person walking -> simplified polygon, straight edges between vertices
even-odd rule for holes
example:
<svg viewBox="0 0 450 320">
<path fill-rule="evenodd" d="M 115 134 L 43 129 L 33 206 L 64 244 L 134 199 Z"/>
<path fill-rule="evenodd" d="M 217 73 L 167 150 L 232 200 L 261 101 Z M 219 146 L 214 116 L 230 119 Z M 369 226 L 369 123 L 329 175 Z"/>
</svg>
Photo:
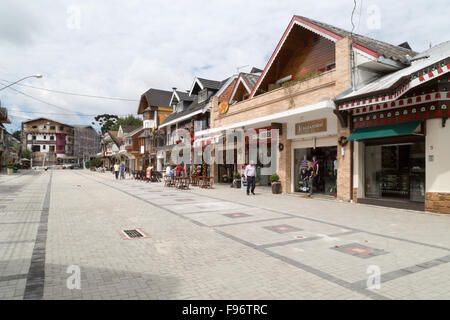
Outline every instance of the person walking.
<svg viewBox="0 0 450 320">
<path fill-rule="evenodd" d="M 116 162 L 114 165 L 114 172 L 116 180 L 119 179 L 119 175 L 120 167 L 118 163 Z"/>
<path fill-rule="evenodd" d="M 123 163 L 122 163 L 120 167 L 120 177 L 121 181 L 123 179 L 125 179 L 125 167 Z"/>
<path fill-rule="evenodd" d="M 177 177 L 181 176 L 181 166 L 179 163 L 176 167 L 176 175 Z"/>
<path fill-rule="evenodd" d="M 255 188 L 255 184 L 256 168 L 254 164 L 254 161 L 252 160 L 249 165 L 246 166 L 243 173 L 247 181 L 247 195 L 249 195 L 251 190 L 251 192 L 254 196 L 255 194 L 254 192 Z"/>
</svg>

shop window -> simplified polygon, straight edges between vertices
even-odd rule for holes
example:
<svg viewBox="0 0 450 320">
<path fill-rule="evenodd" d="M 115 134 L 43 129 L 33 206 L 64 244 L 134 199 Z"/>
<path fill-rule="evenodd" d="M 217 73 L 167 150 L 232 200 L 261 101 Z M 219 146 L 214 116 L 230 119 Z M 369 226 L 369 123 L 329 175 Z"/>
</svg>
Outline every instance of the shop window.
<svg viewBox="0 0 450 320">
<path fill-rule="evenodd" d="M 336 184 L 338 171 L 336 158 L 337 152 L 337 146 L 331 146 L 329 147 L 305 148 L 294 150 L 294 191 L 299 192 L 309 192 L 310 187 L 308 177 L 308 163 L 313 163 L 313 157 L 315 157 L 318 164 L 318 174 L 313 183 L 313 192 L 332 195 L 336 192 Z"/>
<path fill-rule="evenodd" d="M 425 198 L 425 143 L 423 141 L 394 144 L 366 145 L 365 150 L 365 197 L 372 198 L 391 200 L 403 200 L 419 202 L 424 202 Z"/>
</svg>

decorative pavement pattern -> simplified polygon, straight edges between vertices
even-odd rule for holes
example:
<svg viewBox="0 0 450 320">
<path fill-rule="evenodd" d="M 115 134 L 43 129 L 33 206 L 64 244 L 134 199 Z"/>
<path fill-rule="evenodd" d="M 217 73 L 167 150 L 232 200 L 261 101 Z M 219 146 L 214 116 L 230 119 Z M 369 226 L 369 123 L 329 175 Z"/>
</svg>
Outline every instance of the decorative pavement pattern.
<svg viewBox="0 0 450 320">
<path fill-rule="evenodd" d="M 110 173 L 96 173 L 80 170 L 57 170 L 45 172 L 32 172 L 12 177 L 0 175 L 0 299 L 450 299 L 450 216 L 439 215 L 283 195 L 275 195 L 256 189 L 257 196 L 246 196 L 244 191 L 218 185 L 209 191 L 193 187 L 188 191 L 164 187 L 161 183 L 148 183 L 131 180 L 116 181 Z M 379 267 L 381 284 L 379 289 L 369 289 L 366 284 L 373 266 Z M 79 268 L 79 287 L 69 289 L 74 267 Z"/>
</svg>

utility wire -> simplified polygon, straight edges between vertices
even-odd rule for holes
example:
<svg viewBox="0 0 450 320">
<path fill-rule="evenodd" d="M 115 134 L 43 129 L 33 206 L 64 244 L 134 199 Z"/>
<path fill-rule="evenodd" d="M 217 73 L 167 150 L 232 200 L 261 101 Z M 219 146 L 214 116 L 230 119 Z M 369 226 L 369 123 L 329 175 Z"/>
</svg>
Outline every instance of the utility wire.
<svg viewBox="0 0 450 320">
<path fill-rule="evenodd" d="M 11 90 L 12 90 L 28 97 L 32 99 L 48 105 L 52 106 L 56 108 L 61 109 L 65 111 L 67 111 L 71 113 L 75 113 L 74 112 L 65 108 L 54 104 L 40 99 L 32 96 L 23 92 L 18 90 L 11 87 L 7 88 Z"/>
<path fill-rule="evenodd" d="M 79 114 L 65 108 L 46 101 L 40 99 L 32 96 L 16 89 L 9 87 L 10 88 L 7 88 L 15 91 L 30 98 L 40 102 L 54 107 L 66 111 L 70 112 L 68 113 L 48 113 L 36 111 L 28 111 L 12 110 L 10 111 L 14 111 L 22 113 L 36 113 L 40 114 L 59 115 L 71 116 L 88 117 L 94 117 L 98 115 L 99 114 L 85 114 L 83 113 Z M 119 115 L 117 116 L 127 116 L 131 113 L 127 114 Z"/>
<path fill-rule="evenodd" d="M 355 26 L 353 20 L 354 14 L 357 4 L 356 5 L 356 0 L 353 0 L 354 4 L 354 5 L 351 16 L 351 21 L 352 27 L 351 34 L 353 35 L 354 30 Z"/>
<path fill-rule="evenodd" d="M 91 98 L 103 99 L 112 100 L 126 101 L 133 102 L 138 102 L 141 100 L 116 97 L 109 97 L 105 96 L 93 95 L 78 93 L 71 92 L 51 89 L 39 87 L 23 84 L 17 84 L 15 85 L 27 87 L 39 90 L 42 90 L 55 93 L 76 96 Z M 0 79 L 2 81 L 9 82 L 7 83 L 12 83 L 12 81 L 3 79 Z"/>
<path fill-rule="evenodd" d="M 78 116 L 82 117 L 84 116 L 91 117 L 99 115 L 100 114 L 82 114 L 66 113 L 48 113 L 37 111 L 28 111 L 14 110 L 10 110 L 10 112 L 29 113 L 45 114 L 52 115 L 57 115 L 74 116 Z M 130 113 L 128 114 L 118 114 L 120 115 L 114 114 L 120 117 L 130 115 Z"/>
</svg>

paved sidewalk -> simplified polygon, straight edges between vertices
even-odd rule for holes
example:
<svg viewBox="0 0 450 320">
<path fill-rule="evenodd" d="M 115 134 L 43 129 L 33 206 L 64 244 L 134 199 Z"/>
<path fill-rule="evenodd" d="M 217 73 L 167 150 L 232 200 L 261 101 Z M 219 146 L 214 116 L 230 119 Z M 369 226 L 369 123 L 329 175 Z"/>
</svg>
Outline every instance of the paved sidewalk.
<svg viewBox="0 0 450 320">
<path fill-rule="evenodd" d="M 412 299 L 450 299 L 450 216 L 343 203 L 330 200 L 306 199 L 288 195 L 276 195 L 256 189 L 257 196 L 247 196 L 244 191 L 219 184 L 207 191 L 195 187 L 185 191 L 166 188 L 160 183 L 148 183 L 132 180 L 116 181 L 110 173 L 99 173 L 82 170 L 59 170 L 16 179 L 7 185 L 16 187 L 15 193 L 1 199 L 12 199 L 0 203 L 0 298 L 35 299 Z M 367 289 L 367 279 L 376 268 L 381 272 L 381 289 Z M 138 228 L 148 234 L 148 238 L 125 240 L 121 230 Z M 81 275 L 81 289 L 68 289 L 67 282 L 78 267 Z"/>
</svg>

